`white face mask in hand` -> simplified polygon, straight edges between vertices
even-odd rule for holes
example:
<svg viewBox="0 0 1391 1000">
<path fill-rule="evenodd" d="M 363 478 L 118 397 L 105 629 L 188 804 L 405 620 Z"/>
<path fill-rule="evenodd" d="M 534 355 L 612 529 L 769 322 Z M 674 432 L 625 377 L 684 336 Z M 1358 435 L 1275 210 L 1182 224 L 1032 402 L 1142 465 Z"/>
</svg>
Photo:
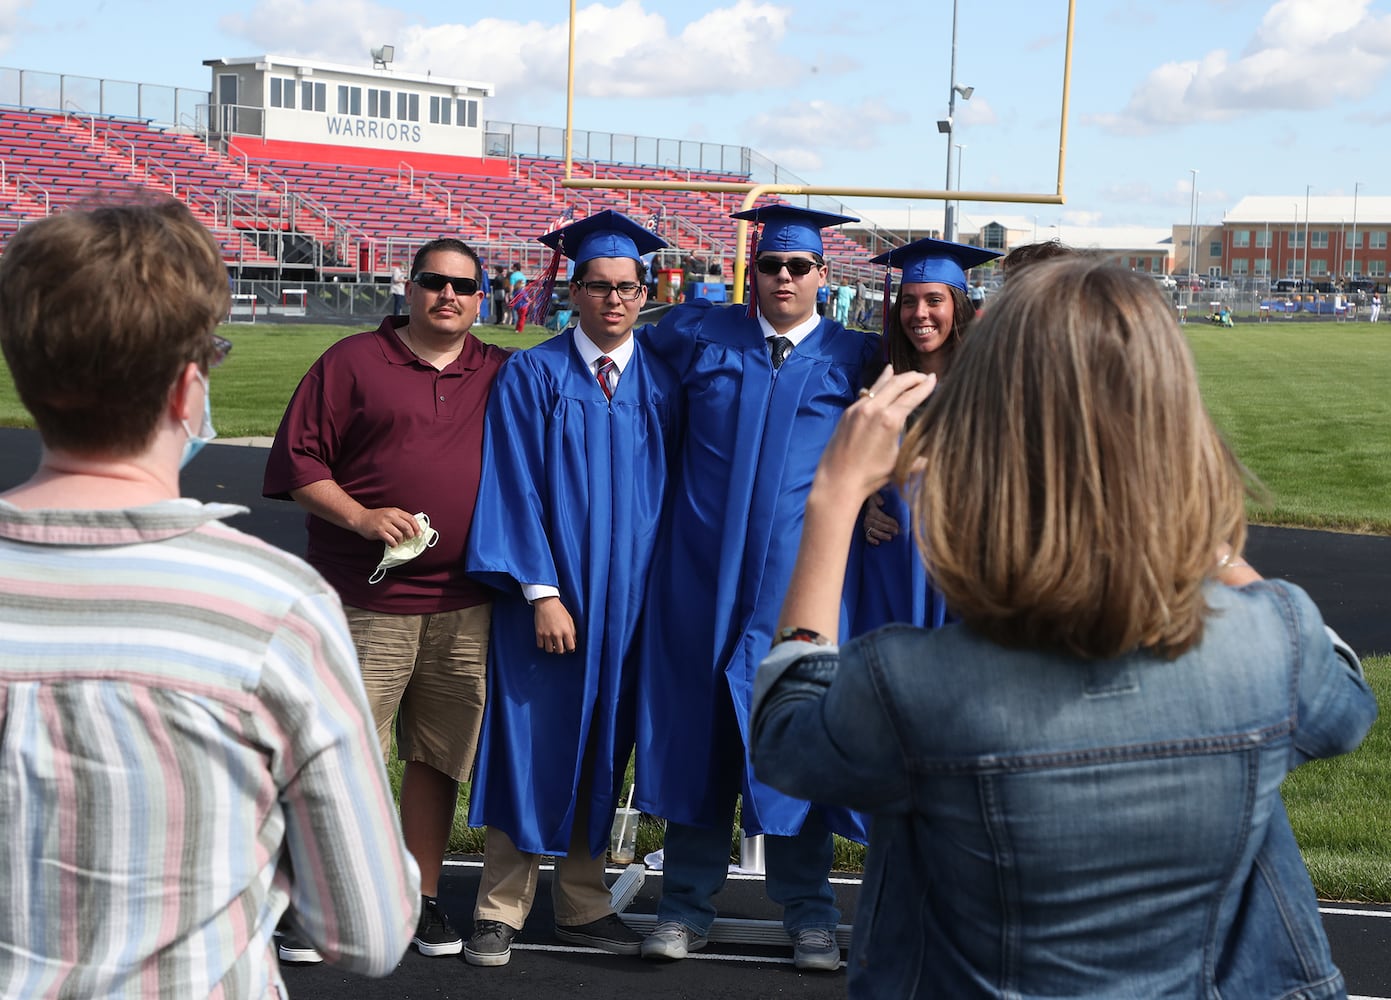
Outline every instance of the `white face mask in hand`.
<svg viewBox="0 0 1391 1000">
<path fill-rule="evenodd" d="M 422 529 L 420 534 L 406 539 L 394 546 L 387 545 L 377 568 L 369 579 L 369 583 L 375 584 L 381 580 L 389 569 L 413 560 L 438 541 L 439 533 L 430 526 L 428 515 L 422 512 L 413 516 Z"/>
</svg>

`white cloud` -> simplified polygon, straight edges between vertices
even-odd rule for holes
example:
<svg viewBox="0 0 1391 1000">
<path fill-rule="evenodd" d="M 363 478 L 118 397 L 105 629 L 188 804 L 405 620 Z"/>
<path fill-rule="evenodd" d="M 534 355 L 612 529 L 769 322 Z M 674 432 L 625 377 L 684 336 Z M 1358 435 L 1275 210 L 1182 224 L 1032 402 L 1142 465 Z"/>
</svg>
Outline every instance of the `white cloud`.
<svg viewBox="0 0 1391 1000">
<path fill-rule="evenodd" d="M 955 119 L 957 125 L 967 127 L 987 125 L 994 125 L 998 123 L 998 117 L 993 107 L 988 100 L 976 93 L 970 101 L 957 101 Z"/>
<path fill-rule="evenodd" d="M 32 6 L 32 0 L 0 0 L 0 51 L 6 51 L 10 49 L 14 42 L 18 30 L 23 27 L 25 19 L 24 12 Z"/>
<path fill-rule="evenodd" d="M 761 150 L 768 158 L 782 167 L 804 177 L 815 174 L 823 168 L 825 161 L 821 154 L 805 147 L 787 147 Z"/>
<path fill-rule="evenodd" d="M 226 15 L 219 20 L 219 28 L 228 34 L 243 38 L 254 51 L 226 53 L 235 56 L 270 54 L 290 55 L 351 64 L 370 65 L 369 50 L 383 44 L 396 44 L 395 38 L 403 28 L 405 19 L 400 13 L 367 0 L 261 0 L 246 14 Z"/>
<path fill-rule="evenodd" d="M 368 0 L 261 0 L 249 15 L 225 18 L 221 26 L 268 51 L 285 51 L 286 38 L 303 39 L 313 50 L 284 53 L 338 60 L 363 61 L 368 48 L 388 42 L 396 46 L 395 70 L 494 83 L 499 98 L 514 105 L 529 95 L 561 93 L 565 87 L 569 27 L 563 15 L 550 23 L 489 18 L 470 23 L 423 24 L 409 21 L 398 12 Z M 577 10 L 575 87 L 578 96 L 636 98 L 741 93 L 794 82 L 808 72 L 800 62 L 777 51 L 787 33 L 792 8 L 754 0 L 742 0 L 708 11 L 675 32 L 664 16 L 646 11 L 641 0 L 621 0 L 617 4 L 592 3 Z"/>
<path fill-rule="evenodd" d="M 746 142 L 783 167 L 804 176 L 822 169 L 825 161 L 823 151 L 832 147 L 838 150 L 874 150 L 882 147 L 881 127 L 897 123 L 898 117 L 880 100 L 865 100 L 852 107 L 825 100 L 815 99 L 790 103 L 758 113 L 747 120 L 739 130 Z"/>
<path fill-rule="evenodd" d="M 1089 116 L 1083 121 L 1117 134 L 1145 134 L 1161 128 L 1197 122 L 1223 121 L 1255 111 L 1301 111 L 1329 107 L 1339 101 L 1356 100 L 1371 94 L 1391 63 L 1391 17 L 1370 12 L 1370 0 L 1279 0 L 1271 6 L 1243 52 L 1234 57 L 1225 49 L 1215 49 L 1195 60 L 1169 62 L 1154 69 L 1133 92 L 1124 110 L 1117 114 Z"/>
</svg>

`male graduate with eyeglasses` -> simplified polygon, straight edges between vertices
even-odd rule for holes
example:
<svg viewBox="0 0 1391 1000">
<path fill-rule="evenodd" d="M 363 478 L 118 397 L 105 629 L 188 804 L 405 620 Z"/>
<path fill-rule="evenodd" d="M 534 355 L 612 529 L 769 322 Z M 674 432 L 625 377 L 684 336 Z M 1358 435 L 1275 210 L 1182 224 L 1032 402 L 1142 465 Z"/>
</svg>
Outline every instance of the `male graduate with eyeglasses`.
<svg viewBox="0 0 1391 1000">
<path fill-rule="evenodd" d="M 821 229 L 854 219 L 779 204 L 736 214 L 763 227 L 757 239 L 750 306 L 715 307 L 702 300 L 673 308 L 651 333 L 650 345 L 682 378 L 686 426 L 650 582 L 641 644 L 637 749 L 637 805 L 666 819 L 663 891 L 656 928 L 641 947 L 644 958 L 679 959 L 704 946 L 716 912 L 712 900 L 727 876 L 735 800 L 742 794 L 741 824 L 747 835 L 766 834 L 767 892 L 780 905 L 798 969 L 833 970 L 841 960 L 834 934 L 839 917 L 828 881 L 834 831 L 863 838 L 864 830 L 853 814 L 790 798 L 758 782 L 747 762 L 746 739 L 754 673 L 774 641 L 774 629 L 799 543 L 805 501 L 820 456 L 843 410 L 856 396 L 863 368 L 879 351 L 878 335 L 848 329 L 816 312 L 817 291 L 828 280 Z"/>
<path fill-rule="evenodd" d="M 647 294 L 642 256 L 667 244 L 620 212 L 603 211 L 539 237 L 556 252 L 551 275 L 564 257 L 575 262 L 568 290 L 578 324 L 512 358 L 499 375 L 488 410 L 481 486 L 467 556 L 467 571 L 494 587 L 488 704 L 470 801 L 470 825 L 487 825 L 484 865 L 465 959 L 475 966 L 503 966 L 532 906 L 541 855 L 556 856 L 552 893 L 557 939 L 617 954 L 637 955 L 642 938 L 614 914 L 604 876 L 610 827 L 633 743 L 635 678 L 629 661 L 667 483 L 667 470 L 679 431 L 680 393 L 675 375 L 632 336 Z M 551 298 L 547 279 L 530 282 L 543 305 Z"/>
<path fill-rule="evenodd" d="M 493 383 L 509 352 L 477 340 L 470 332 L 482 300 L 480 260 L 472 247 L 454 238 L 428 242 L 415 255 L 407 288 L 408 316 L 387 316 L 378 329 L 346 338 L 329 348 L 306 373 L 289 403 L 268 457 L 262 493 L 268 497 L 295 500 L 308 512 L 308 561 L 335 587 L 342 601 L 358 654 L 383 756 L 389 755 L 394 721 L 400 759 L 406 762 L 399 799 L 404 840 L 420 869 L 423 906 L 413 943 L 424 956 L 458 955 L 464 942 L 436 901 L 439 876 L 456 806 L 458 782 L 469 776 L 483 713 L 491 593 L 465 573 L 463 563 L 480 476 L 485 410 Z M 313 949 L 282 940 L 280 955 L 285 961 L 318 961 Z"/>
</svg>

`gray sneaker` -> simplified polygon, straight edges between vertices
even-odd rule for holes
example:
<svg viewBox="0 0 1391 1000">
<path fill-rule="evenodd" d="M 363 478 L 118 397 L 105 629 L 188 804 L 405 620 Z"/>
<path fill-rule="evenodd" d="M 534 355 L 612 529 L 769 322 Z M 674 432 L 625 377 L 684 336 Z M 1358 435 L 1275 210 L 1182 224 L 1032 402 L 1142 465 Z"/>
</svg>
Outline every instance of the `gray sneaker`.
<svg viewBox="0 0 1391 1000">
<path fill-rule="evenodd" d="M 617 955 L 638 955 L 644 938 L 628 927 L 616 914 L 611 913 L 599 919 L 583 925 L 555 925 L 555 934 L 558 939 L 567 943 L 595 948 Z"/>
<path fill-rule="evenodd" d="M 686 958 L 689 953 L 703 949 L 707 943 L 707 938 L 676 921 L 666 921 L 659 924 L 643 941 L 641 947 L 641 956 L 646 959 L 655 959 L 678 960 Z"/>
<path fill-rule="evenodd" d="M 501 922 L 492 920 L 480 920 L 475 923 L 475 930 L 464 948 L 465 960 L 471 965 L 489 967 L 506 965 L 510 960 L 511 943 L 516 934 L 517 930 Z"/>
<path fill-rule="evenodd" d="M 832 931 L 822 928 L 804 928 L 794 935 L 794 964 L 797 969 L 808 970 L 834 971 L 839 968 L 841 957 L 839 948 Z"/>
</svg>

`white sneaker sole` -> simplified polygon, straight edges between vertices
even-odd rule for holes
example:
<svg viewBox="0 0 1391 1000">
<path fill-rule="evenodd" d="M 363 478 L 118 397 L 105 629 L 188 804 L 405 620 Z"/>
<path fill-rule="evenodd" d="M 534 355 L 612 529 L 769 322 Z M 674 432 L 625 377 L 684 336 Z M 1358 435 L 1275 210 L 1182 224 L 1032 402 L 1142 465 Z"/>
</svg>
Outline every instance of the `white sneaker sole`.
<svg viewBox="0 0 1391 1000">
<path fill-rule="evenodd" d="M 458 954 L 464 949 L 463 940 L 434 944 L 423 942 L 413 937 L 413 943 L 421 955 L 428 957 L 438 957 Z"/>
<path fill-rule="evenodd" d="M 499 953 L 476 953 L 466 948 L 464 950 L 464 956 L 467 963 L 474 966 L 487 967 L 497 967 L 507 965 L 510 960 L 510 946 L 507 952 Z"/>
<path fill-rule="evenodd" d="M 826 955 L 800 956 L 794 955 L 794 967 L 800 970 L 811 971 L 836 971 L 840 966 L 840 957 L 838 953 L 834 955 Z"/>
<path fill-rule="evenodd" d="M 688 940 L 684 945 L 678 942 L 660 941 L 649 945 L 649 941 L 644 941 L 641 948 L 641 957 L 646 959 L 675 961 L 685 959 L 692 952 L 701 950 L 707 945 L 707 939 L 701 938 Z"/>
<path fill-rule="evenodd" d="M 294 964 L 319 964 L 323 962 L 321 954 L 312 948 L 289 948 L 281 944 L 278 948 L 278 956 L 281 961 Z"/>
</svg>

